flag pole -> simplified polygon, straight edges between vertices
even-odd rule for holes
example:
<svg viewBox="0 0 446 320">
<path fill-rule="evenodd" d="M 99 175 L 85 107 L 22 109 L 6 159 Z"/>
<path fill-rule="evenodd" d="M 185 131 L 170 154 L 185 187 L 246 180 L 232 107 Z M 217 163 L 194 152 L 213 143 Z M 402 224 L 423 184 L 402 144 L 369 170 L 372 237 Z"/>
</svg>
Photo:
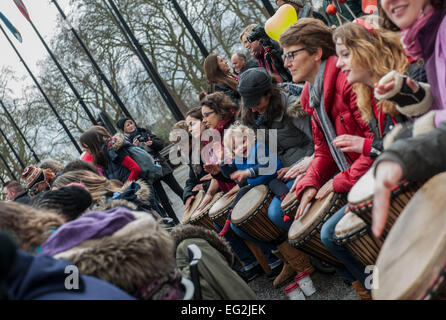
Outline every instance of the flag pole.
<svg viewBox="0 0 446 320">
<path fill-rule="evenodd" d="M 184 120 L 184 117 L 172 96 L 162 81 L 162 80 L 158 73 L 148 58 L 139 42 L 136 38 L 113 1 L 114 0 L 108 0 L 109 5 L 107 4 L 107 0 L 103 0 L 111 13 L 112 17 L 124 35 L 127 41 L 129 36 L 132 41 L 128 43 L 132 49 L 135 53 L 141 62 L 151 78 L 153 82 L 157 88 L 168 107 L 177 121 Z"/>
<path fill-rule="evenodd" d="M 191 23 L 189 21 L 181 7 L 176 0 L 170 0 L 178 14 L 188 30 L 194 40 L 198 46 L 201 52 L 205 59 L 209 54 L 209 53 L 207 49 L 204 45 L 200 38 L 197 34 Z"/>
<path fill-rule="evenodd" d="M 62 126 L 65 131 L 69 137 L 71 141 L 79 153 L 79 154 L 83 154 L 81 149 L 67 127 L 64 122 L 60 117 L 58 113 L 50 100 L 29 68 L 25 62 L 15 46 L 1 25 L 0 24 L 0 29 L 3 33 L 14 50 L 30 75 L 37 87 L 44 97 L 47 103 L 50 107 L 55 115 L 58 121 Z"/>
<path fill-rule="evenodd" d="M 19 133 L 21 137 L 32 153 L 34 157 L 37 162 L 41 162 L 39 158 L 33 149 L 30 145 L 26 138 L 16 123 L 4 104 L 2 99 L 0 99 L 0 103 L 2 106 L 2 107 L 9 118 L 11 123 L 12 123 L 15 128 Z"/>
<path fill-rule="evenodd" d="M 22 160 L 17 153 L 15 149 L 11 143 L 2 129 L 0 127 L 0 133 L 4 138 L 9 147 L 12 151 L 14 155 L 20 164 L 21 168 L 24 169 L 25 167 L 25 165 Z"/>
<path fill-rule="evenodd" d="M 128 117 L 135 123 L 136 123 L 134 119 L 114 89 L 110 82 L 105 75 L 89 51 L 84 43 L 81 39 L 76 31 L 73 26 L 69 23 L 65 14 L 61 8 L 56 0 L 52 0 L 52 1 L 58 10 L 60 14 L 67 24 L 84 51 L 97 71 L 101 79 L 106 85 L 116 102 L 119 106 L 123 113 Z"/>
</svg>

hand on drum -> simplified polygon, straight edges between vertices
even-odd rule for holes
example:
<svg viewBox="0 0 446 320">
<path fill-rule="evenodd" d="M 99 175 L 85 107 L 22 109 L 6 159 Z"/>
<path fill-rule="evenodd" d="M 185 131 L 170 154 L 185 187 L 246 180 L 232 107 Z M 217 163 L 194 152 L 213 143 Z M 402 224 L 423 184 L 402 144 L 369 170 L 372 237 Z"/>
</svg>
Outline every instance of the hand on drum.
<svg viewBox="0 0 446 320">
<path fill-rule="evenodd" d="M 187 198 L 184 209 L 184 211 L 187 211 L 189 208 L 192 202 L 195 198 L 195 196 L 189 196 L 191 197 Z"/>
<path fill-rule="evenodd" d="M 219 165 L 217 164 L 204 164 L 203 167 L 205 171 L 213 175 L 217 175 L 221 170 Z"/>
<path fill-rule="evenodd" d="M 317 189 L 313 187 L 307 187 L 303 193 L 299 206 L 297 209 L 295 217 L 295 221 L 296 220 L 302 216 L 307 206 L 315 196 L 317 192 Z"/>
<path fill-rule="evenodd" d="M 286 167 L 279 169 L 277 172 L 277 179 L 284 181 L 291 180 L 289 179 L 285 180 L 285 176 L 286 174 L 290 169 L 290 167 Z"/>
<path fill-rule="evenodd" d="M 334 191 L 333 186 L 333 179 L 331 179 L 328 181 L 320 188 L 315 197 L 316 200 L 322 199 L 324 198 L 333 191 Z"/>
<path fill-rule="evenodd" d="M 391 81 L 384 84 L 380 84 L 376 83 L 375 85 L 376 91 L 378 94 L 383 95 L 394 88 L 395 82 L 396 81 Z M 407 78 L 406 83 L 412 90 L 415 94 L 417 92 L 419 88 L 417 84 L 411 78 Z"/>
<path fill-rule="evenodd" d="M 301 174 L 296 177 L 294 182 L 290 190 L 290 194 L 292 192 L 295 192 L 297 184 L 300 180 L 303 176 L 304 178 L 304 174 Z"/>
<path fill-rule="evenodd" d="M 401 180 L 403 172 L 401 167 L 398 163 L 390 161 L 380 162 L 375 170 L 375 187 L 372 214 L 372 232 L 377 237 L 381 236 L 385 226 L 388 215 L 389 204 L 390 202 L 391 191 L 398 183 Z"/>
<path fill-rule="evenodd" d="M 198 191 L 203 190 L 203 185 L 201 184 L 199 184 L 195 186 L 192 190 L 192 192 L 194 192 Z"/>
<path fill-rule="evenodd" d="M 212 200 L 213 196 L 208 194 L 207 192 L 201 203 L 200 202 L 200 206 L 197 209 L 198 211 L 202 209 Z"/>
<path fill-rule="evenodd" d="M 313 158 L 314 157 L 305 157 L 303 160 L 291 167 L 289 171 L 285 174 L 284 179 L 289 180 L 291 180 L 295 178 L 299 175 L 304 174 L 308 168 Z"/>
<path fill-rule="evenodd" d="M 231 180 L 236 181 L 234 182 L 238 183 L 243 180 L 249 177 L 250 176 L 250 172 L 247 170 L 238 170 L 236 171 L 230 175 Z"/>
<path fill-rule="evenodd" d="M 237 183 L 234 187 L 225 194 L 224 195 L 223 197 L 229 198 L 233 195 L 237 193 L 240 189 L 240 187 Z"/>
<path fill-rule="evenodd" d="M 349 135 L 342 135 L 337 137 L 332 141 L 333 146 L 340 148 L 341 153 L 342 152 L 349 152 L 362 153 L 365 138 L 357 136 Z"/>
<path fill-rule="evenodd" d="M 212 175 L 210 174 L 208 174 L 204 176 L 200 179 L 200 182 L 209 181 L 207 180 L 212 180 Z"/>
</svg>

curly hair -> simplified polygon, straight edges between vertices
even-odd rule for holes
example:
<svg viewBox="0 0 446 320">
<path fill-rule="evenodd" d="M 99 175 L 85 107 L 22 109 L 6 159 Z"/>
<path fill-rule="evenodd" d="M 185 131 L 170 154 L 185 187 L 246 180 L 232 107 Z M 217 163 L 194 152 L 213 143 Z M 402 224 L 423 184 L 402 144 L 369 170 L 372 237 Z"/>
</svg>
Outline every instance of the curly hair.
<svg viewBox="0 0 446 320">
<path fill-rule="evenodd" d="M 87 188 L 90 193 L 92 197 L 93 201 L 101 205 L 103 204 L 101 199 L 103 195 L 109 192 L 119 192 L 120 190 L 116 185 L 112 183 L 106 178 L 93 173 L 93 172 L 85 170 L 79 170 L 77 171 L 71 171 L 63 174 L 56 179 L 53 186 L 57 188 L 61 188 L 73 182 L 79 182 L 83 184 Z"/>
<path fill-rule="evenodd" d="M 374 28 L 373 33 L 361 25 L 354 23 L 347 23 L 337 28 L 333 35 L 334 42 L 341 41 L 349 51 L 351 55 L 351 64 L 355 67 L 359 66 L 370 73 L 375 83 L 377 82 L 390 71 L 395 70 L 400 73 L 405 74 L 409 66 L 409 61 L 400 40 L 400 34 L 382 28 L 378 29 Z M 353 89 L 357 96 L 357 103 L 363 120 L 368 122 L 373 118 L 372 103 L 372 96 L 373 88 L 366 84 L 362 83 L 355 83 Z M 394 103 L 387 101 L 380 101 L 377 105 L 385 112 L 394 116 L 399 114 Z"/>
<path fill-rule="evenodd" d="M 227 119 L 232 117 L 236 113 L 238 106 L 227 96 L 222 92 L 216 92 L 206 96 L 206 97 L 199 102 L 201 107 L 205 106 L 213 110 L 214 112 L 222 117 L 222 119 Z"/>
<path fill-rule="evenodd" d="M 36 209 L 32 207 L 15 202 L 0 202 L 0 228 L 9 231 L 17 240 L 21 249 L 32 253 L 38 247 L 44 243 L 50 235 L 50 230 L 59 228 L 64 222 L 62 218 L 55 213 Z"/>
</svg>

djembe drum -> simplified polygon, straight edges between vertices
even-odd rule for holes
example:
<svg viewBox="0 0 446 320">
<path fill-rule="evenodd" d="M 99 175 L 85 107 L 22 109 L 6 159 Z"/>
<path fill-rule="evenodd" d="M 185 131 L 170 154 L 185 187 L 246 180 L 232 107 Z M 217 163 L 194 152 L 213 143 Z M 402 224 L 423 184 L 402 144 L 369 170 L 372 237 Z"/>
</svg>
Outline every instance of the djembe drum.
<svg viewBox="0 0 446 320">
<path fill-rule="evenodd" d="M 219 227 L 223 228 L 228 217 L 229 211 L 229 207 L 235 198 L 236 197 L 236 193 L 229 197 L 223 196 L 216 202 L 214 204 L 209 211 L 209 218 L 212 222 L 216 223 Z"/>
<path fill-rule="evenodd" d="M 375 184 L 375 180 L 373 175 L 374 167 L 373 167 L 362 176 L 352 188 L 348 194 L 348 205 L 351 211 L 364 221 L 368 225 L 372 225 L 372 214 L 373 200 Z M 383 238 L 385 238 L 401 212 L 417 190 L 421 187 L 422 183 L 414 183 L 406 181 L 402 181 L 399 185 L 392 190 L 389 211 L 389 217 L 383 233 Z"/>
<path fill-rule="evenodd" d="M 378 256 L 381 247 L 383 243 L 382 239 L 377 239 L 371 234 L 370 227 L 361 219 L 355 214 L 349 211 L 338 223 L 335 228 L 335 240 L 337 244 L 343 246 L 365 266 L 374 265 Z"/>
<path fill-rule="evenodd" d="M 192 214 L 199 206 L 204 197 L 205 192 L 203 191 L 199 191 L 195 196 L 195 198 L 190 205 L 189 209 L 185 211 L 182 217 L 182 224 L 187 224 L 189 221 Z"/>
<path fill-rule="evenodd" d="M 211 201 L 207 204 L 203 208 L 199 210 L 195 210 L 192 214 L 190 218 L 189 223 L 195 225 L 200 225 L 205 227 L 211 230 L 216 230 L 214 226 L 209 218 L 209 211 L 212 206 L 223 196 L 223 192 L 219 192 L 214 195 Z"/>
<path fill-rule="evenodd" d="M 281 204 L 281 208 L 284 215 L 288 216 L 292 219 L 293 219 L 296 213 L 297 209 L 299 205 L 299 201 L 297 199 L 296 192 L 292 191 L 294 192 L 289 192 L 283 200 Z"/>
<path fill-rule="evenodd" d="M 429 180 L 411 199 L 388 234 L 377 259 L 375 271 L 373 273 L 373 283 L 372 294 L 375 299 L 384 300 L 405 299 L 446 299 L 446 173 L 442 173 Z"/>
<path fill-rule="evenodd" d="M 257 240 L 264 242 L 279 242 L 284 239 L 286 235 L 286 231 L 276 226 L 268 217 L 268 208 L 273 198 L 273 194 L 266 185 L 258 185 L 247 192 L 237 203 L 232 212 L 231 219 L 233 224 Z"/>
<path fill-rule="evenodd" d="M 309 254 L 317 257 L 324 261 L 334 265 L 340 265 L 341 263 L 334 257 L 328 251 L 321 241 L 320 232 L 323 224 L 335 213 L 346 204 L 345 195 L 332 192 L 324 198 L 313 202 L 306 213 L 292 224 L 288 232 L 288 240 L 290 245 L 296 247 Z"/>
</svg>

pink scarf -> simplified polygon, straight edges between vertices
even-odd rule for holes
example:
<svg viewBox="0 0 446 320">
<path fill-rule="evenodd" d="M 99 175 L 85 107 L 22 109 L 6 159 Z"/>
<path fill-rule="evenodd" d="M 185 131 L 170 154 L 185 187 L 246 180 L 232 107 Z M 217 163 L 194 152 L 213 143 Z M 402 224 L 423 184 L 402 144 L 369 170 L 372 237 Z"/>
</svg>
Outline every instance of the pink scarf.
<svg viewBox="0 0 446 320">
<path fill-rule="evenodd" d="M 421 46 L 417 38 L 419 32 L 424 26 L 434 13 L 434 9 L 431 5 L 427 5 L 420 13 L 417 19 L 411 27 L 405 29 L 401 29 L 402 39 L 402 43 L 405 49 L 406 53 L 414 59 L 417 60 L 422 58 Z"/>
</svg>

